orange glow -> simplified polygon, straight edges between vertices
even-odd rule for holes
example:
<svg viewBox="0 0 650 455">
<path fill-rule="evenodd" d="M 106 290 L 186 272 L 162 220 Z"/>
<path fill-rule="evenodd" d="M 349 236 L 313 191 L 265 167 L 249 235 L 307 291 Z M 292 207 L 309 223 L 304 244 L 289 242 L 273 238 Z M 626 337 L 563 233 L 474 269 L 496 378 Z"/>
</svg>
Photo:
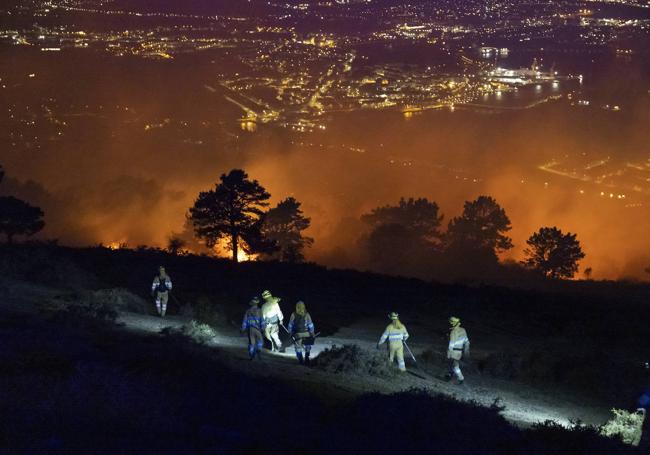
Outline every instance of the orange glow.
<svg viewBox="0 0 650 455">
<path fill-rule="evenodd" d="M 115 242 L 110 242 L 106 244 L 105 245 L 106 248 L 113 250 L 123 249 L 127 248 L 127 243 L 124 241 L 113 241 Z"/>
<path fill-rule="evenodd" d="M 226 258 L 230 259 L 232 256 L 232 249 L 228 240 L 223 239 L 213 247 L 212 250 L 217 257 Z M 237 258 L 239 262 L 243 262 L 254 261 L 258 259 L 258 255 L 253 254 L 251 255 L 247 254 L 243 249 L 240 243 L 238 250 Z"/>
</svg>

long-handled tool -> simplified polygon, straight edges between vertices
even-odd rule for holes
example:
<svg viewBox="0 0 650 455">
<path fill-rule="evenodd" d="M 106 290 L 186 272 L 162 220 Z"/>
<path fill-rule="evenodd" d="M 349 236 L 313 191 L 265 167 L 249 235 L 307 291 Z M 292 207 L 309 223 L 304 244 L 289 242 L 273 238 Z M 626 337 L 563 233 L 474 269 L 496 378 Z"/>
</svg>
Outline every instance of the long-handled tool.
<svg viewBox="0 0 650 455">
<path fill-rule="evenodd" d="M 296 346 L 297 342 L 295 338 L 284 325 L 283 323 L 279 322 L 278 323 L 287 333 L 290 337 L 294 346 Z"/>
<path fill-rule="evenodd" d="M 294 337 L 284 325 L 283 323 L 279 323 L 279 324 L 285 331 L 290 337 L 295 345 L 296 341 Z"/>
<path fill-rule="evenodd" d="M 430 380 L 436 379 L 434 377 L 429 374 L 426 370 L 419 365 L 412 351 L 406 342 L 407 341 L 403 341 L 403 344 L 410 357 L 411 357 L 414 363 L 416 368 L 422 373 L 426 376 L 421 376 L 412 372 L 412 371 L 409 373 L 413 374 L 421 379 Z"/>
<path fill-rule="evenodd" d="M 417 366 L 418 366 L 417 361 L 413 353 L 406 342 L 407 341 L 403 341 L 403 344 L 407 351 L 410 356 L 416 365 Z"/>
</svg>

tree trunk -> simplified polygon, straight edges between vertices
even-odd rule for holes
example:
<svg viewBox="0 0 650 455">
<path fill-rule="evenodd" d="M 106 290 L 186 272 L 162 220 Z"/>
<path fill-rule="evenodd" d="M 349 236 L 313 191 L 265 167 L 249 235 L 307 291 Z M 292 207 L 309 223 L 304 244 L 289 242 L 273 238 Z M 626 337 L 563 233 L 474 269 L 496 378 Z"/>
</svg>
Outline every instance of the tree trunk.
<svg viewBox="0 0 650 455">
<path fill-rule="evenodd" d="M 231 239 L 232 241 L 232 259 L 234 263 L 238 263 L 238 236 L 236 233 L 232 233 Z"/>
</svg>

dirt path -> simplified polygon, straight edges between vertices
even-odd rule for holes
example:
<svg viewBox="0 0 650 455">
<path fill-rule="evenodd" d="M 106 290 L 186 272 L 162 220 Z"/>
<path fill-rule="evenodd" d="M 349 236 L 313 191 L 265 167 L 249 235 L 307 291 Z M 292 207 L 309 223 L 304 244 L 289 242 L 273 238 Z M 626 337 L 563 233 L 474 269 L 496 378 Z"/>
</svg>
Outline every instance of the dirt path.
<svg viewBox="0 0 650 455">
<path fill-rule="evenodd" d="M 409 373 L 396 380 L 389 380 L 366 376 L 343 374 L 332 374 L 298 365 L 291 347 L 284 353 L 264 352 L 262 361 L 249 362 L 246 347 L 246 339 L 240 335 L 236 327 L 226 327 L 217 330 L 218 335 L 209 343 L 221 357 L 224 362 L 233 368 L 251 375 L 270 376 L 299 386 L 322 396 L 341 398 L 352 397 L 369 392 L 391 393 L 416 388 L 425 389 L 464 401 L 473 401 L 485 406 L 496 404 L 503 407 L 502 415 L 514 423 L 524 426 L 549 420 L 565 426 L 575 421 L 598 425 L 608 420 L 610 414 L 608 406 L 598 403 L 592 403 L 559 391 L 547 392 L 515 382 L 500 380 L 468 371 L 465 385 L 459 387 L 440 380 L 417 369 L 411 362 L 407 363 Z M 0 280 L 0 307 L 12 312 L 25 313 L 37 313 L 39 305 L 68 292 L 24 282 Z M 362 321 L 352 326 L 342 328 L 331 336 L 319 337 L 313 351 L 314 358 L 325 349 L 335 346 L 355 344 L 364 349 L 373 350 L 384 325 L 379 321 Z M 164 319 L 158 317 L 133 313 L 121 313 L 118 320 L 124 329 L 140 333 L 159 334 L 164 327 L 180 328 L 190 320 L 177 316 L 170 316 Z M 412 330 L 411 346 L 416 356 L 433 345 L 437 346 L 440 342 L 427 337 L 428 330 Z"/>
<path fill-rule="evenodd" d="M 598 425 L 603 424 L 609 417 L 609 410 L 606 406 L 595 403 L 585 404 L 585 401 L 560 392 L 546 393 L 532 387 L 521 384 L 469 373 L 463 386 L 449 384 L 421 371 L 411 363 L 409 367 L 409 373 L 396 380 L 328 373 L 303 367 L 297 364 L 291 347 L 284 353 L 272 353 L 265 351 L 261 362 L 248 360 L 246 349 L 246 339 L 234 328 L 221 328 L 209 345 L 219 349 L 225 362 L 233 368 L 252 375 L 269 376 L 315 391 L 321 395 L 354 396 L 372 391 L 388 393 L 418 388 L 453 397 L 462 401 L 472 401 L 485 406 L 497 405 L 503 408 L 501 414 L 516 425 L 526 426 L 549 420 L 567 426 L 576 421 Z M 378 331 L 375 323 L 369 321 L 343 328 L 330 337 L 319 337 L 312 352 L 314 357 L 328 347 L 355 344 L 364 349 L 375 349 Z M 142 333 L 158 333 L 165 327 L 179 328 L 190 321 L 174 315 L 163 319 L 157 317 L 130 313 L 123 313 L 118 320 L 126 329 Z M 429 346 L 412 343 L 412 348 L 416 356 Z"/>
</svg>

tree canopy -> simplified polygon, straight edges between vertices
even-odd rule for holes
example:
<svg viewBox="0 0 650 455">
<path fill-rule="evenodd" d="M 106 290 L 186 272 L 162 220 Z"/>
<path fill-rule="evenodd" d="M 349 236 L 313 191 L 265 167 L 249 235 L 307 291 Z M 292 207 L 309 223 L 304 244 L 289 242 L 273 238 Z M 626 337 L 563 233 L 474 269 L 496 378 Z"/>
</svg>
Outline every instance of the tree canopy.
<svg viewBox="0 0 650 455">
<path fill-rule="evenodd" d="M 439 230 L 443 218 L 436 203 L 425 198 L 401 198 L 396 205 L 388 205 L 376 208 L 370 212 L 361 216 L 361 221 L 370 227 L 370 231 L 360 239 L 360 243 L 369 262 L 376 270 L 388 273 L 410 273 L 426 258 L 436 251 L 440 244 L 441 234 Z"/>
<path fill-rule="evenodd" d="M 195 234 L 206 242 L 209 247 L 213 247 L 223 238 L 228 240 L 232 254 L 233 261 L 237 262 L 239 249 L 241 240 L 251 239 L 260 237 L 257 232 L 261 227 L 260 221 L 268 204 L 270 194 L 255 180 L 249 180 L 248 176 L 242 169 L 233 169 L 227 174 L 222 174 L 214 189 L 200 193 L 194 204 L 190 209 L 189 217 L 194 227 Z"/>
<path fill-rule="evenodd" d="M 12 243 L 15 235 L 31 236 L 43 229 L 45 225 L 43 218 L 44 214 L 42 210 L 12 196 L 0 197 L 0 232 L 5 234 L 8 243 Z"/>
<path fill-rule="evenodd" d="M 274 249 L 270 256 L 286 262 L 299 262 L 304 260 L 303 249 L 313 244 L 313 238 L 302 236 L 302 231 L 306 230 L 310 225 L 311 219 L 304 216 L 300 208 L 301 204 L 294 197 L 289 197 L 279 203 L 265 214 L 263 222 L 262 231 L 264 237 L 273 243 Z"/>
<path fill-rule="evenodd" d="M 476 200 L 465 202 L 462 215 L 451 220 L 448 227 L 447 236 L 448 246 L 454 250 L 458 249 L 469 252 L 475 251 L 488 252 L 495 256 L 499 252 L 507 250 L 513 247 L 511 238 L 504 234 L 511 230 L 511 223 L 503 208 L 492 198 L 488 196 L 479 196 Z"/>
<path fill-rule="evenodd" d="M 538 271 L 544 275 L 551 278 L 572 278 L 578 270 L 578 262 L 585 256 L 575 235 L 570 233 L 565 234 L 556 227 L 542 227 L 527 240 L 528 248 L 524 251 L 526 258 L 523 262 L 524 265 Z"/>
<path fill-rule="evenodd" d="M 443 218 L 439 213 L 439 207 L 434 201 L 429 201 L 425 198 L 420 198 L 416 199 L 412 198 L 407 199 L 401 198 L 396 206 L 387 205 L 373 209 L 369 214 L 362 215 L 361 219 L 373 228 L 383 225 L 396 224 L 401 225 L 404 229 L 420 239 L 432 241 L 440 237 L 439 229 Z"/>
</svg>

